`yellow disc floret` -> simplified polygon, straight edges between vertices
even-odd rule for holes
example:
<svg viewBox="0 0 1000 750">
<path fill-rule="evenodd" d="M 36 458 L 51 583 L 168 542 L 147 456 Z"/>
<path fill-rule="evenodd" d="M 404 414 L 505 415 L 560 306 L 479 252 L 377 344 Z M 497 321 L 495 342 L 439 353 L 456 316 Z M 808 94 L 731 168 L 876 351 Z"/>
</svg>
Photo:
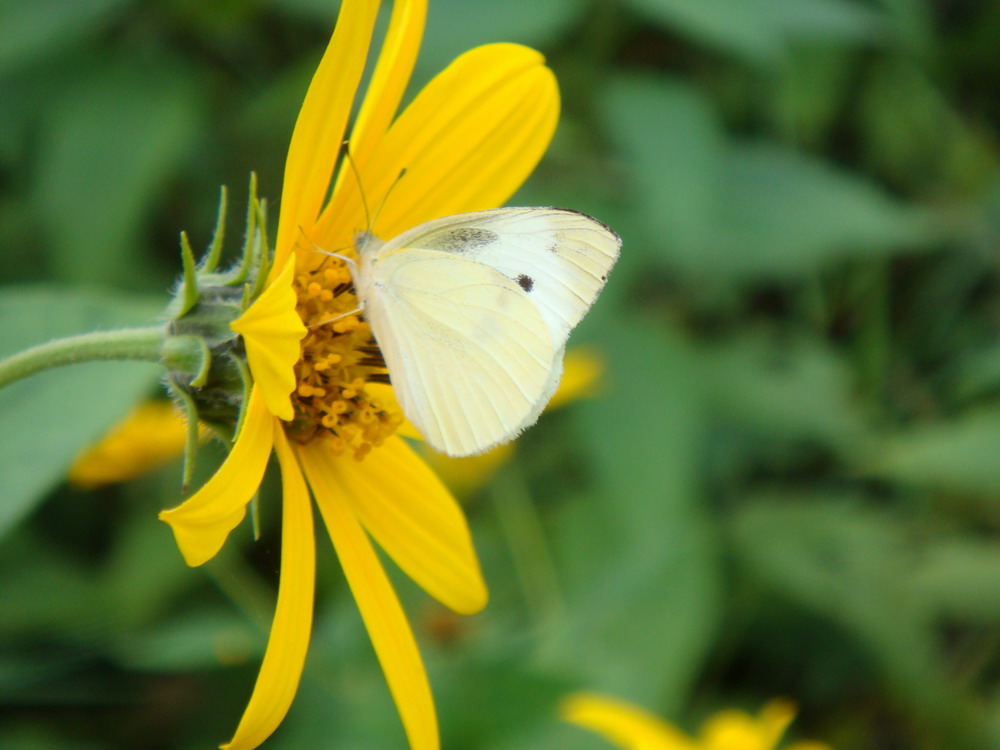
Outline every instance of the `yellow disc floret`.
<svg viewBox="0 0 1000 750">
<path fill-rule="evenodd" d="M 379 446 L 403 421 L 402 414 L 373 400 L 365 390 L 366 383 L 389 383 L 388 372 L 368 324 L 363 318 L 347 266 L 341 259 L 329 258 L 311 270 L 302 270 L 296 275 L 297 311 L 309 331 L 302 341 L 302 355 L 296 367 L 296 388 L 292 395 L 295 417 L 286 430 L 290 438 L 302 443 L 324 438 L 335 455 L 349 453 L 359 461 L 374 447 Z"/>
</svg>

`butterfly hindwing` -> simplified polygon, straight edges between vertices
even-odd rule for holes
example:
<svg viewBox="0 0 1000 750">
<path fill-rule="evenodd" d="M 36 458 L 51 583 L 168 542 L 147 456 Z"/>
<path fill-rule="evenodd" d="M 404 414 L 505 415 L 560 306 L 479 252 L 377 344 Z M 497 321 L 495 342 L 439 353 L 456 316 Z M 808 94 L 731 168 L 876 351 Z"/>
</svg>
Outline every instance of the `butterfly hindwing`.
<svg viewBox="0 0 1000 750">
<path fill-rule="evenodd" d="M 396 395 L 407 417 L 434 447 L 454 456 L 480 452 L 516 434 L 544 394 L 550 379 L 554 350 L 541 315 L 518 285 L 488 266 L 433 250 L 406 248 L 382 257 L 375 267 L 366 297 L 366 313 L 387 365 Z"/>
</svg>

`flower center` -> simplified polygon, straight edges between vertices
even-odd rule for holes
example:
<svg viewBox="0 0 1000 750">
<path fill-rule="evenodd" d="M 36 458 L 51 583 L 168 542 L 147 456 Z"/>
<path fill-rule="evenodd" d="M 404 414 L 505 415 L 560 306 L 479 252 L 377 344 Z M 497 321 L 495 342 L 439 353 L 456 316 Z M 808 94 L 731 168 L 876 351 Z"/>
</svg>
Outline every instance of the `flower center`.
<svg viewBox="0 0 1000 750">
<path fill-rule="evenodd" d="M 322 437 L 337 456 L 348 452 L 358 461 L 392 434 L 403 421 L 402 413 L 377 402 L 366 391 L 367 383 L 389 383 L 389 377 L 384 361 L 368 324 L 361 315 L 348 268 L 342 260 L 328 257 L 316 268 L 299 271 L 294 282 L 298 297 L 297 310 L 309 332 L 302 342 L 302 356 L 296 366 L 297 387 L 292 396 L 296 417 L 285 428 L 291 439 L 303 444 Z"/>
</svg>

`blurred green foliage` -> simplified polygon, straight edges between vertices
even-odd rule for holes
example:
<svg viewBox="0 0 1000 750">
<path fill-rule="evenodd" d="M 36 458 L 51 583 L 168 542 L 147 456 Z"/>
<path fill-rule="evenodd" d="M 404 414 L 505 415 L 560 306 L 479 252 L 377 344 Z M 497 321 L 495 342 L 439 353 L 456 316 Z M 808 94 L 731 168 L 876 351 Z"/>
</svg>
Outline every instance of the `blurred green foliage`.
<svg viewBox="0 0 1000 750">
<path fill-rule="evenodd" d="M 898 0 L 433 0 L 416 86 L 474 43 L 515 40 L 542 48 L 561 81 L 565 112 L 548 157 L 512 205 L 569 205 L 599 216 L 624 236 L 623 256 L 604 295 L 573 340 L 594 342 L 609 360 L 602 395 L 541 419 L 494 481 L 465 499 L 493 599 L 486 612 L 473 618 L 452 617 L 400 578 L 399 586 L 432 672 L 446 748 L 598 748 L 606 745 L 554 720 L 554 702 L 572 688 L 603 690 L 636 701 L 689 729 L 717 708 L 787 695 L 801 706 L 795 732 L 847 749 L 995 748 L 1000 742 L 1000 133 L 1000 1 Z M 330 0 L 0 0 L 0 275 L 0 354 L 73 330 L 134 323 L 156 313 L 179 270 L 177 231 L 208 241 L 220 183 L 239 190 L 256 169 L 264 194 L 278 200 L 284 151 L 307 81 L 331 31 L 336 9 Z M 155 386 L 155 371 L 132 365 L 88 365 L 40 376 L 0 395 L 0 563 L 0 748 L 205 748 L 228 738 L 250 692 L 272 612 L 278 555 L 273 486 L 261 496 L 265 536 L 254 544 L 247 529 L 205 570 L 187 570 L 155 512 L 178 501 L 178 468 L 104 491 L 82 492 L 59 483 L 72 456 Z M 402 748 L 404 740 L 363 628 L 326 544 L 322 545 L 316 633 L 297 703 L 267 747 Z M 201 459 L 202 480 L 222 453 L 209 445 Z"/>
</svg>

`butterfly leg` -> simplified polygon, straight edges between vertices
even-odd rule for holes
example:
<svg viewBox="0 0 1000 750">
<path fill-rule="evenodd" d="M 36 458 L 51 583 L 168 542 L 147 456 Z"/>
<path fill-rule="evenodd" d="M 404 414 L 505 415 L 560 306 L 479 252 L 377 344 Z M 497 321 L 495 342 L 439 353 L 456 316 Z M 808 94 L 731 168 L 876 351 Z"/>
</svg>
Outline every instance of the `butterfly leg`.
<svg viewBox="0 0 1000 750">
<path fill-rule="evenodd" d="M 356 261 L 350 257 L 340 253 L 326 250 L 318 246 L 306 235 L 304 230 L 300 226 L 300 232 L 303 238 L 311 247 L 310 249 L 314 252 L 340 260 L 347 265 L 353 282 L 359 277 L 359 271 Z"/>
<path fill-rule="evenodd" d="M 348 256 L 338 253 L 324 250 L 316 248 L 320 253 L 340 260 L 345 263 L 348 267 L 353 281 L 357 279 L 359 274 L 358 268 L 355 260 Z"/>
<path fill-rule="evenodd" d="M 340 314 L 329 319 L 310 324 L 306 327 L 311 328 L 318 327 L 329 323 L 333 323 L 339 320 L 355 315 L 364 313 L 364 306 L 363 303 L 352 310 Z"/>
</svg>

